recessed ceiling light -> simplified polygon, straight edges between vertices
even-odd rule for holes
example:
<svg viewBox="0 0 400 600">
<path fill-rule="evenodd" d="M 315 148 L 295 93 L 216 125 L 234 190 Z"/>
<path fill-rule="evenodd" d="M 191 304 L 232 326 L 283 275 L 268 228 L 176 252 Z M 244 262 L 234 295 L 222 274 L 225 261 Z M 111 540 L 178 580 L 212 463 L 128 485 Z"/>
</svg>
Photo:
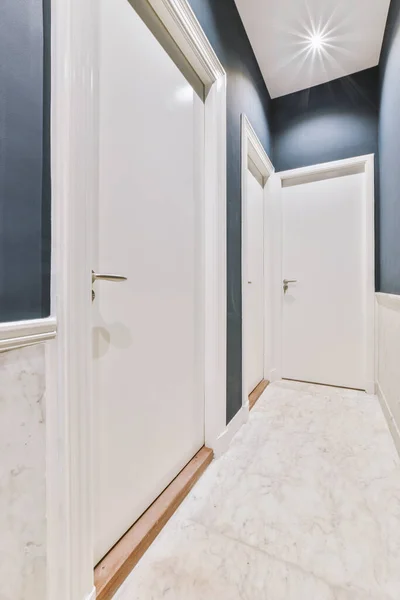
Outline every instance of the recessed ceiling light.
<svg viewBox="0 0 400 600">
<path fill-rule="evenodd" d="M 310 41 L 310 45 L 314 50 L 318 50 L 322 48 L 323 46 L 323 39 L 321 35 L 319 34 L 315 34 L 311 36 Z"/>
</svg>

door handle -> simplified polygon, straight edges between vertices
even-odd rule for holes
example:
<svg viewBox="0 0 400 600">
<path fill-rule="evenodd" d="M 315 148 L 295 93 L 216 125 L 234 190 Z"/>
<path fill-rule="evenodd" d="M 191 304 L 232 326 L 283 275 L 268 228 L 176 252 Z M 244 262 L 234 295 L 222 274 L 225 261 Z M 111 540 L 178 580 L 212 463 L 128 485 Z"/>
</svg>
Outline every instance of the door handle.
<svg viewBox="0 0 400 600">
<path fill-rule="evenodd" d="M 285 295 L 288 290 L 290 282 L 291 283 L 297 283 L 297 280 L 290 280 L 284 279 L 283 282 L 283 286 L 284 293 Z"/>
<path fill-rule="evenodd" d="M 99 274 L 95 273 L 92 269 L 92 283 L 93 283 L 97 280 L 102 280 L 114 282 L 122 282 L 127 280 L 127 277 L 118 275 L 110 274 Z"/>
<path fill-rule="evenodd" d="M 122 282 L 127 280 L 127 277 L 118 275 L 110 274 L 99 274 L 95 273 L 92 269 L 92 285 L 94 284 L 96 280 L 100 280 L 114 282 Z M 92 288 L 92 303 L 95 299 L 96 295 L 94 290 Z"/>
</svg>

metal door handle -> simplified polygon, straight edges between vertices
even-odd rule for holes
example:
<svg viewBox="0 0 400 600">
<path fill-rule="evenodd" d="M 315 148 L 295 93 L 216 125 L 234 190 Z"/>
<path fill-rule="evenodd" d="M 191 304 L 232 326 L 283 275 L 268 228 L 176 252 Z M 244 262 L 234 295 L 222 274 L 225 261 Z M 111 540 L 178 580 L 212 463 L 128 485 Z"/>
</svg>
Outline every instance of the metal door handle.
<svg viewBox="0 0 400 600">
<path fill-rule="evenodd" d="M 297 283 L 297 280 L 290 280 L 284 279 L 283 282 L 283 287 L 284 293 L 285 295 L 288 289 L 290 283 Z"/>
<path fill-rule="evenodd" d="M 93 283 L 97 280 L 102 280 L 114 282 L 122 282 L 127 280 L 127 277 L 118 275 L 110 274 L 98 274 L 93 271 L 92 272 L 92 283 Z"/>
</svg>

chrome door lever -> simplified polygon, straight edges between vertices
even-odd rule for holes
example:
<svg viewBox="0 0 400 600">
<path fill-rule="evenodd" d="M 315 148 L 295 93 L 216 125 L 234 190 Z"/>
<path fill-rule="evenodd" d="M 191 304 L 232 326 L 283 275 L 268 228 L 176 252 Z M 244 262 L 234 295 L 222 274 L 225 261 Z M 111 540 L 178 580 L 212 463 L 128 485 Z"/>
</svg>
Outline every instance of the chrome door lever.
<svg viewBox="0 0 400 600">
<path fill-rule="evenodd" d="M 127 280 L 127 277 L 118 275 L 110 274 L 99 274 L 95 273 L 92 269 L 92 285 L 94 284 L 96 280 L 101 280 L 113 282 L 122 282 Z M 96 296 L 95 292 L 92 288 L 92 301 L 94 301 Z"/>
<path fill-rule="evenodd" d="M 288 290 L 290 282 L 291 283 L 297 283 L 297 280 L 290 280 L 284 279 L 283 282 L 283 286 L 284 293 L 285 295 Z"/>
<path fill-rule="evenodd" d="M 114 282 L 119 282 L 126 281 L 128 277 L 118 275 L 110 274 L 99 274 L 95 273 L 92 269 L 92 283 L 93 283 L 97 280 L 102 280 Z"/>
</svg>

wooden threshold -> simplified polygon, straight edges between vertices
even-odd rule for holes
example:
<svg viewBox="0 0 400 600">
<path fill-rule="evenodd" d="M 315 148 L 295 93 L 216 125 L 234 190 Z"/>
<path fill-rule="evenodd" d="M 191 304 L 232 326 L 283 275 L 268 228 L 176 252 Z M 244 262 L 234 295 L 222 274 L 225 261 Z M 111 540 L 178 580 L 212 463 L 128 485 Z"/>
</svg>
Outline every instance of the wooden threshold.
<svg viewBox="0 0 400 600">
<path fill-rule="evenodd" d="M 249 395 L 249 409 L 251 410 L 254 406 L 257 401 L 270 383 L 268 380 L 263 379 Z"/>
<path fill-rule="evenodd" d="M 203 447 L 193 458 L 164 491 L 108 553 L 95 568 L 94 573 L 95 585 L 97 593 L 96 600 L 110 600 L 179 506 L 213 459 L 213 450 Z"/>
</svg>

